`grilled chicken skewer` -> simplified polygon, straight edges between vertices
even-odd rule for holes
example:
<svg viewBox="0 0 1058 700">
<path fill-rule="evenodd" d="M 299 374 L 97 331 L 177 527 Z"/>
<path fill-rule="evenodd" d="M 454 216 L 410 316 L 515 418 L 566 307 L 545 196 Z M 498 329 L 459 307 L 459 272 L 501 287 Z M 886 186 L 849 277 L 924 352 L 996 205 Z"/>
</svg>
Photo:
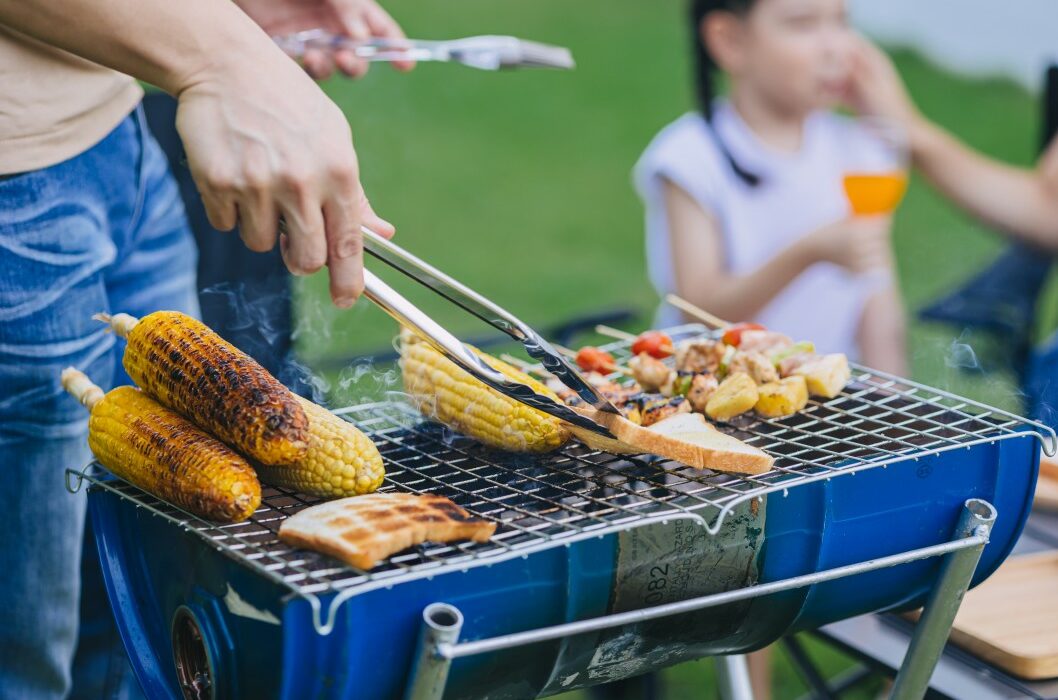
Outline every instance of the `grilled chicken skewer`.
<svg viewBox="0 0 1058 700">
<path fill-rule="evenodd" d="M 582 369 L 598 376 L 596 384 L 626 418 L 644 425 L 690 409 L 716 420 L 726 421 L 752 410 L 767 418 L 788 416 L 805 408 L 809 394 L 831 397 L 840 392 L 848 378 L 847 363 L 843 355 L 817 356 L 811 343 L 796 343 L 785 335 L 766 330 L 757 323 L 724 324 L 723 338 L 693 338 L 675 345 L 669 337 L 660 331 L 648 331 L 637 336 L 606 326 L 597 326 L 595 331 L 629 343 L 634 356 L 625 367 L 620 367 L 610 353 L 590 345 L 577 351 L 559 348 L 564 353 L 575 358 Z M 642 392 L 605 378 L 616 371 L 632 377 Z M 576 403 L 575 397 L 553 380 L 552 387 L 564 401 Z M 715 326 L 718 320 L 708 315 L 707 320 Z"/>
<path fill-rule="evenodd" d="M 813 349 L 792 353 L 777 362 L 781 377 L 800 376 L 804 378 L 809 392 L 814 396 L 833 398 L 839 394 L 852 376 L 846 355 L 839 353 L 817 355 Z M 665 301 L 713 328 L 725 330 L 725 335 L 738 325 L 750 326 L 754 324 L 732 324 L 711 314 L 676 295 L 668 294 Z M 788 337 L 766 331 L 767 335 L 755 336 L 747 331 L 741 331 L 736 345 L 741 348 L 743 339 L 749 341 L 745 349 L 760 350 L 767 347 L 777 351 L 781 344 L 787 350 L 797 345 Z"/>
<path fill-rule="evenodd" d="M 673 347 L 670 339 L 662 352 L 650 353 L 649 349 L 659 347 L 658 337 L 666 337 L 655 330 L 632 337 L 632 347 L 643 349 L 629 363 L 633 378 L 647 391 L 659 392 L 665 396 L 684 396 L 693 409 L 717 420 L 729 420 L 752 409 L 766 417 L 779 417 L 792 414 L 806 406 L 808 394 L 804 379 L 782 379 L 773 358 L 758 350 L 794 353 L 810 352 L 811 346 L 795 344 L 784 336 L 768 332 L 753 324 L 739 324 L 728 328 L 722 341 L 712 338 L 689 339 Z M 750 332 L 757 333 L 757 350 L 747 344 L 747 349 L 741 348 L 743 334 L 749 337 Z M 598 332 L 628 340 L 629 334 L 598 326 Z M 658 359 L 657 355 L 674 357 L 671 363 Z"/>
<path fill-rule="evenodd" d="M 683 397 L 645 391 L 638 386 L 627 386 L 611 380 L 598 373 L 589 373 L 587 377 L 621 412 L 624 417 L 635 424 L 648 427 L 674 415 L 692 412 L 693 406 Z M 549 388 L 566 404 L 575 407 L 583 405 L 583 401 L 574 392 L 563 385 L 559 379 L 548 373 L 542 367 L 523 362 L 509 355 L 505 355 L 501 358 L 526 372 L 535 374 L 541 377 Z"/>
</svg>

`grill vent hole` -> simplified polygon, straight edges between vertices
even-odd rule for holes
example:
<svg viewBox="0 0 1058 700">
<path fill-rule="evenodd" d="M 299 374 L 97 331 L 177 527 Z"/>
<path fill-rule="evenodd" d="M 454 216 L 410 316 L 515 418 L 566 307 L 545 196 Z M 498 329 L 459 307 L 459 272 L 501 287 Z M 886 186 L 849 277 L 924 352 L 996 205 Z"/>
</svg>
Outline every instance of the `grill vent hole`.
<svg viewBox="0 0 1058 700">
<path fill-rule="evenodd" d="M 172 639 L 177 677 L 185 700 L 214 700 L 213 682 L 206 645 L 197 621 L 191 612 L 183 608 L 175 614 L 172 631 Z"/>
</svg>

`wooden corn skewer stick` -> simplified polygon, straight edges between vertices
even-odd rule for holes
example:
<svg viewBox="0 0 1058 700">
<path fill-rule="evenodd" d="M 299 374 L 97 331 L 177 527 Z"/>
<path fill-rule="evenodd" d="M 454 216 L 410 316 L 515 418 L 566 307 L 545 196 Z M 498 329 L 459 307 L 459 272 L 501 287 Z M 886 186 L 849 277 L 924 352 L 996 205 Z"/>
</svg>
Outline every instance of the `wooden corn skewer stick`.
<svg viewBox="0 0 1058 700">
<path fill-rule="evenodd" d="M 92 316 L 93 320 L 99 321 L 107 324 L 107 332 L 113 332 L 122 338 L 128 338 L 130 332 L 138 324 L 138 319 L 126 313 L 109 314 L 105 313 L 97 313 Z"/>
<path fill-rule="evenodd" d="M 674 294 L 668 294 L 665 298 L 666 302 L 687 314 L 696 318 L 714 328 L 726 328 L 732 324 L 694 305 L 680 297 Z"/>
<path fill-rule="evenodd" d="M 606 325 L 600 324 L 595 327 L 596 333 L 620 340 L 629 341 L 635 341 L 638 337 L 635 335 Z"/>
<path fill-rule="evenodd" d="M 90 411 L 104 398 L 104 393 L 101 388 L 96 385 L 83 373 L 72 367 L 66 367 L 61 374 L 61 383 L 64 389 L 68 392 L 86 408 Z"/>
</svg>

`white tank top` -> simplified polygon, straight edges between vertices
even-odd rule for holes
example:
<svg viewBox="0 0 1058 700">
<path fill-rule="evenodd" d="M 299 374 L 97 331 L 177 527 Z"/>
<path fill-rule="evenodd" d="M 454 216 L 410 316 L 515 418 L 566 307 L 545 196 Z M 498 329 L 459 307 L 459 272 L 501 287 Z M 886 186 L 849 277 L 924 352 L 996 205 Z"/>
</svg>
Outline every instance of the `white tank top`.
<svg viewBox="0 0 1058 700">
<path fill-rule="evenodd" d="M 646 249 L 650 278 L 661 296 L 676 290 L 663 184 L 666 179 L 683 189 L 719 223 L 726 257 L 725 266 L 733 274 L 745 274 L 759 267 L 800 238 L 851 213 L 842 186 L 844 153 L 880 145 L 854 121 L 828 112 L 814 113 L 806 121 L 801 149 L 795 153 L 778 152 L 760 141 L 725 100 L 715 104 L 713 126 L 740 167 L 761 177 L 758 187 L 747 186 L 735 173 L 717 145 L 713 132 L 698 113 L 687 114 L 665 128 L 650 144 L 635 168 L 635 182 L 646 208 Z M 857 359 L 856 335 L 864 304 L 871 294 L 890 282 L 876 275 L 856 276 L 831 263 L 816 263 L 809 267 L 758 313 L 752 320 L 796 338 L 814 341 L 819 352 L 843 352 Z M 663 303 L 655 320 L 659 327 L 681 322 L 678 311 Z"/>
</svg>

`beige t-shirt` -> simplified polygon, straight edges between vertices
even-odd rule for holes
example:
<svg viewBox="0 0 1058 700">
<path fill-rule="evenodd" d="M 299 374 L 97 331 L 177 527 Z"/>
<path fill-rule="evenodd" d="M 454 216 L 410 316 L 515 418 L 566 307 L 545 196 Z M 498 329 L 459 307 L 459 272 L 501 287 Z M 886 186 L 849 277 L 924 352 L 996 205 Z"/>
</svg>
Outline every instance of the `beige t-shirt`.
<svg viewBox="0 0 1058 700">
<path fill-rule="evenodd" d="M 44 168 L 68 159 L 88 149 L 104 137 L 132 111 L 142 98 L 142 89 L 132 78 L 43 43 L 0 25 L 0 175 Z"/>
</svg>

